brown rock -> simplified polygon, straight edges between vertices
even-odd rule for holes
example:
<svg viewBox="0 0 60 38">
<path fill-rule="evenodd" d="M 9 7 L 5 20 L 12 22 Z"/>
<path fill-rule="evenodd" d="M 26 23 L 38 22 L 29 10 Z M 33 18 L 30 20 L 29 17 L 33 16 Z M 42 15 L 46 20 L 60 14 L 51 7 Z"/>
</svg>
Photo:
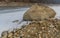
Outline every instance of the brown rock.
<svg viewBox="0 0 60 38">
<path fill-rule="evenodd" d="M 36 4 L 34 5 L 24 14 L 23 19 L 24 20 L 30 20 L 28 21 L 35 20 L 43 20 L 48 18 L 52 18 L 55 17 L 56 14 L 55 11 L 47 6 L 40 4 Z"/>
<path fill-rule="evenodd" d="M 58 24 L 58 21 L 60 22 L 59 20 L 55 20 L 55 19 L 49 19 L 49 20 L 45 20 L 45 21 L 36 21 L 36 22 L 33 22 L 25 27 L 25 28 L 22 29 L 22 34 L 21 35 L 23 34 L 24 37 L 21 38 L 60 38 L 60 30 L 59 29 L 60 28 L 60 24 Z M 57 21 L 57 22 L 56 22 Z M 58 24 L 58 25 L 57 24 Z M 21 32 L 20 32 L 21 33 Z"/>
<path fill-rule="evenodd" d="M 16 30 L 15 29 L 15 33 L 13 29 L 13 31 L 8 33 L 8 34 L 6 32 L 1 34 L 4 35 L 1 37 L 5 38 L 5 37 L 9 36 L 9 38 L 13 38 L 12 37 L 15 38 L 60 38 L 60 20 L 56 19 L 47 19 L 49 20 L 39 21 L 31 22 L 31 23 L 23 27 L 19 28 Z M 7 34 L 7 36 L 5 35 Z M 13 37 L 13 36 L 14 36 L 15 37 Z"/>
</svg>

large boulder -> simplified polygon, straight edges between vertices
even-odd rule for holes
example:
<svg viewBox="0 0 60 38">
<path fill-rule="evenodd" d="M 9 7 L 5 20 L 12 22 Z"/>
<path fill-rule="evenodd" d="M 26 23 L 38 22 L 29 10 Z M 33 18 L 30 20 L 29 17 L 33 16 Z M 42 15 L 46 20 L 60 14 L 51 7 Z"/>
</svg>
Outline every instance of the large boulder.
<svg viewBox="0 0 60 38">
<path fill-rule="evenodd" d="M 56 14 L 54 10 L 45 5 L 39 4 L 34 4 L 36 5 L 32 5 L 32 6 L 25 14 L 24 13 L 23 20 L 27 21 L 38 20 L 39 21 L 40 20 L 44 20 L 50 18 L 54 18 Z"/>
</svg>

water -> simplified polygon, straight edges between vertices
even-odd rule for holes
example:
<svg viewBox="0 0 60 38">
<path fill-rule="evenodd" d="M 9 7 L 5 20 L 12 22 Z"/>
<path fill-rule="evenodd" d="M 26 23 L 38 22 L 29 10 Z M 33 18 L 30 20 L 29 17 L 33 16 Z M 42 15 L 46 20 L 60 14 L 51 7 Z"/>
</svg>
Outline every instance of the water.
<svg viewBox="0 0 60 38">
<path fill-rule="evenodd" d="M 60 0 L 54 0 L 54 2 L 58 4 L 59 3 L 60 5 Z"/>
<path fill-rule="evenodd" d="M 0 7 L 0 14 L 5 13 L 12 13 L 13 12 L 22 11 L 27 10 L 25 9 L 29 7 Z"/>
</svg>

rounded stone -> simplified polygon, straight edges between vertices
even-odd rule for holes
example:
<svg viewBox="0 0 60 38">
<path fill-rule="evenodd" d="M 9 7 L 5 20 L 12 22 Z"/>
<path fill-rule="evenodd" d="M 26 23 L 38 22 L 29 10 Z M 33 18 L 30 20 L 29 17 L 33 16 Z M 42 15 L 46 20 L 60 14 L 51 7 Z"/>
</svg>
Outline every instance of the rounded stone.
<svg viewBox="0 0 60 38">
<path fill-rule="evenodd" d="M 23 20 L 27 21 L 38 20 L 38 21 L 47 19 L 48 18 L 54 18 L 56 14 L 54 10 L 46 5 L 40 4 L 35 4 L 34 6 L 33 4 L 29 10 L 26 10 L 28 11 L 24 14 L 23 19 Z"/>
</svg>

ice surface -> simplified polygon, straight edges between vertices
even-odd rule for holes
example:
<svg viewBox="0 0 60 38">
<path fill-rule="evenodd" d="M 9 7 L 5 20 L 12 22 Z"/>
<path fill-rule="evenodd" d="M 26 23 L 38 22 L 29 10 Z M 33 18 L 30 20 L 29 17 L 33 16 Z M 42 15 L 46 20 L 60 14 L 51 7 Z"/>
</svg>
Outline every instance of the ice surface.
<svg viewBox="0 0 60 38">
<path fill-rule="evenodd" d="M 13 23 L 12 21 L 17 20 L 21 21 L 23 18 L 23 14 L 30 8 L 21 8 L 17 9 L 5 9 L 7 10 L 3 9 L 5 10 L 0 10 L 0 36 L 3 31 L 11 29 L 12 30 L 14 28 L 22 26 L 20 25 L 27 23 L 25 22 L 21 23 L 23 24 L 17 25 L 17 23 Z M 48 6 L 55 10 L 56 14 L 56 18 L 60 18 L 60 6 Z M 1 9 L 2 9 L 2 8 L 1 7 Z"/>
<path fill-rule="evenodd" d="M 17 20 L 21 21 L 23 19 L 23 15 L 27 10 L 29 8 L 22 8 L 18 9 L 10 9 L 6 10 L 8 9 L 0 11 L 0 36 L 3 30 L 4 31 L 11 29 L 12 31 L 12 29 L 17 27 L 20 26 L 16 24 L 18 23 L 15 23 L 11 22 Z"/>
</svg>

